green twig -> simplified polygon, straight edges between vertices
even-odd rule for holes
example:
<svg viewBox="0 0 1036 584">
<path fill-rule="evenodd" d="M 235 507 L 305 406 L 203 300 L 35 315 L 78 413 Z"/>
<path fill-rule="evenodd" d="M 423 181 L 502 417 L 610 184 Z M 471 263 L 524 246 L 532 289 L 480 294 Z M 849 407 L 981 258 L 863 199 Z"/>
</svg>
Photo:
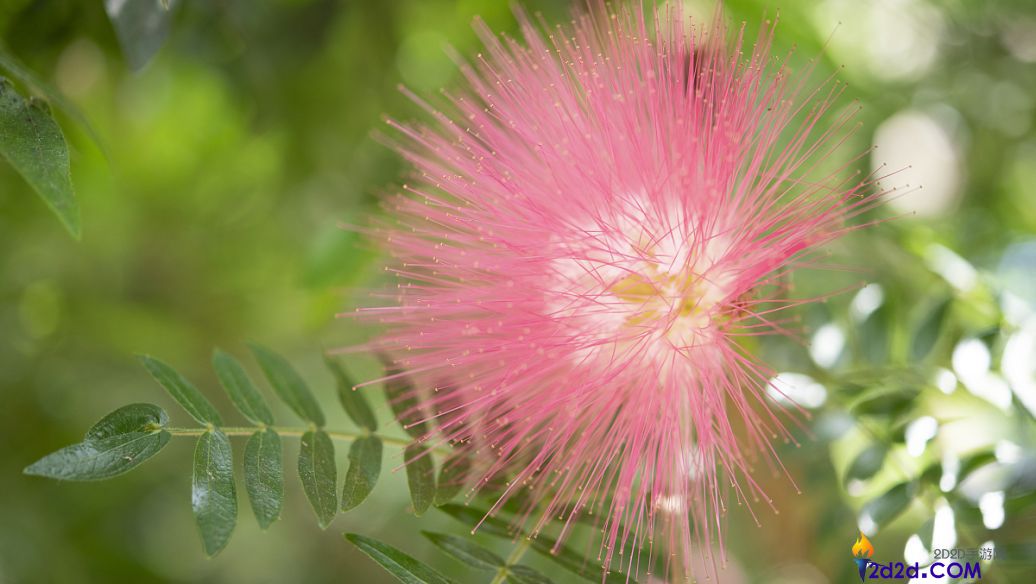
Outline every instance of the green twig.
<svg viewBox="0 0 1036 584">
<path fill-rule="evenodd" d="M 404 447 L 409 445 L 412 441 L 404 439 L 365 432 L 331 431 L 325 431 L 334 440 L 351 441 L 368 436 L 375 436 L 385 443 Z M 199 436 L 210 430 L 204 427 L 189 428 L 173 427 L 167 427 L 163 429 L 174 436 Z M 218 427 L 226 436 L 249 436 L 257 431 L 262 431 L 264 427 Z M 300 437 L 305 433 L 316 428 L 300 427 L 269 426 L 274 431 L 283 436 L 291 436 Z"/>
<path fill-rule="evenodd" d="M 505 561 L 505 565 L 499 568 L 491 584 L 502 584 L 505 580 L 509 572 L 509 568 L 517 564 L 529 548 L 532 541 L 530 537 L 525 537 L 514 549 Z"/>
</svg>

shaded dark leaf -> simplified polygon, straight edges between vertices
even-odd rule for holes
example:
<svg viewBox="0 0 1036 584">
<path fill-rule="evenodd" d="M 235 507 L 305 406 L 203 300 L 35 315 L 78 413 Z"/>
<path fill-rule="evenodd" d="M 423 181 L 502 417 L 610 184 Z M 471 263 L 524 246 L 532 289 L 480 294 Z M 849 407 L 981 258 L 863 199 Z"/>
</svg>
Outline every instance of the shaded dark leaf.
<svg viewBox="0 0 1036 584">
<path fill-rule="evenodd" d="M 560 546 L 556 551 L 552 550 L 557 542 L 553 538 L 541 536 L 531 540 L 531 548 L 538 553 L 574 574 L 589 582 L 602 582 L 603 568 L 598 564 L 594 564 L 592 559 L 574 551 L 566 546 Z M 603 578 L 603 582 L 610 584 L 635 583 L 635 579 L 620 572 L 608 572 Z"/>
<path fill-rule="evenodd" d="M 455 445 L 462 440 L 470 437 L 472 432 L 469 423 L 466 419 L 466 406 L 465 401 L 461 393 L 449 390 L 456 385 L 450 380 L 444 377 L 439 380 L 436 384 L 434 420 L 444 436 L 450 437 L 450 444 Z"/>
<path fill-rule="evenodd" d="M 935 305 L 923 316 L 913 334 L 911 349 L 912 358 L 915 362 L 923 360 L 932 350 L 939 338 L 947 315 L 952 304 L 952 298 L 946 298 Z"/>
<path fill-rule="evenodd" d="M 595 565 L 580 554 L 563 545 L 558 546 L 557 552 L 552 551 L 557 541 L 542 534 L 530 541 L 530 548 L 558 565 L 587 581 L 601 583 L 603 571 L 599 565 Z M 511 540 L 517 535 L 523 535 L 521 531 L 513 528 L 505 521 L 496 517 L 486 517 L 486 510 L 450 503 L 437 508 L 470 528 L 474 528 L 478 524 L 477 532 Z M 635 579 L 620 572 L 610 572 L 602 578 L 605 583 L 614 584 L 636 583 Z"/>
<path fill-rule="evenodd" d="M 347 511 L 353 509 L 365 500 L 372 491 L 378 480 L 382 465 L 382 459 L 383 447 L 382 442 L 376 435 L 357 439 L 351 445 L 349 455 L 350 464 L 345 478 L 341 502 L 341 511 Z"/>
<path fill-rule="evenodd" d="M 857 332 L 861 350 L 865 359 L 872 363 L 885 363 L 888 359 L 891 343 L 891 333 L 893 329 L 893 308 L 891 302 L 887 300 L 882 305 L 871 313 L 859 326 Z"/>
<path fill-rule="evenodd" d="M 54 212 L 67 230 L 77 239 L 81 236 L 79 207 L 74 194 L 71 180 L 68 147 L 62 132 L 45 103 L 36 99 L 25 99 L 15 91 L 12 85 L 6 78 L 0 77 L 0 153 Z"/>
<path fill-rule="evenodd" d="M 377 420 L 365 396 L 361 393 L 353 389 L 353 384 L 339 363 L 334 359 L 329 357 L 324 360 L 336 379 L 338 395 L 340 402 L 350 419 L 358 425 L 372 431 L 377 430 Z"/>
<path fill-rule="evenodd" d="M 927 520 L 920 528 L 917 533 L 926 550 L 932 550 L 932 542 L 934 531 L 934 518 Z"/>
<path fill-rule="evenodd" d="M 867 390 L 853 400 L 849 406 L 850 412 L 856 415 L 873 415 L 900 416 L 907 413 L 912 409 L 914 402 L 920 393 L 918 389 L 911 387 L 897 386 L 888 387 L 879 387 Z"/>
<path fill-rule="evenodd" d="M 959 466 L 956 473 L 958 483 L 964 480 L 974 471 L 988 464 L 996 462 L 996 457 L 993 449 L 985 449 L 963 457 L 959 462 Z M 928 465 L 923 471 L 920 476 L 923 483 L 934 485 L 938 485 L 944 473 L 943 465 L 941 461 L 937 461 Z"/>
<path fill-rule="evenodd" d="M 864 480 L 870 478 L 880 471 L 884 463 L 887 452 L 887 448 L 881 444 L 872 444 L 859 453 L 850 465 L 846 473 L 845 481 L 854 480 Z"/>
<path fill-rule="evenodd" d="M 962 458 L 958 474 L 959 480 L 963 480 L 973 472 L 978 469 L 997 460 L 994 450 L 983 450 Z"/>
<path fill-rule="evenodd" d="M 419 404 L 415 390 L 409 378 L 383 357 L 386 368 L 386 375 L 393 378 L 385 381 L 385 390 L 388 402 L 396 418 L 410 436 L 417 439 L 428 433 L 428 426 L 425 420 L 425 414 Z"/>
<path fill-rule="evenodd" d="M 515 584 L 554 584 L 553 580 L 534 569 L 523 565 L 516 565 L 508 567 L 508 573 L 507 578 L 508 582 Z"/>
<path fill-rule="evenodd" d="M 438 507 L 439 510 L 457 520 L 470 529 L 479 524 L 478 532 L 503 538 L 511 538 L 517 533 L 507 522 L 496 517 L 485 517 L 485 511 L 473 507 L 449 503 Z"/>
<path fill-rule="evenodd" d="M 170 9 L 176 0 L 105 0 L 106 11 L 112 23 L 122 50 L 131 68 L 139 71 L 146 65 L 162 46 L 168 34 L 170 19 Z"/>
<path fill-rule="evenodd" d="M 453 582 L 433 569 L 394 547 L 374 539 L 353 533 L 346 533 L 344 537 L 400 581 L 406 584 L 450 584 Z"/>
<path fill-rule="evenodd" d="M 910 504 L 913 498 L 913 487 L 910 483 L 904 482 L 893 487 L 878 497 L 865 504 L 862 509 L 862 513 L 867 516 L 879 527 L 883 527 L 901 514 Z"/>
<path fill-rule="evenodd" d="M 415 442 L 407 446 L 405 450 L 406 470 L 408 482 L 414 513 L 420 517 L 432 504 L 435 494 L 435 472 L 434 463 L 428 451 L 421 445 Z"/>
<path fill-rule="evenodd" d="M 453 452 L 442 464 L 437 482 L 434 504 L 438 506 L 448 503 L 463 490 L 471 466 L 469 458 L 463 452 Z"/>
<path fill-rule="evenodd" d="M 4 70 L 12 77 L 39 94 L 45 97 L 47 101 L 83 128 L 89 137 L 98 147 L 107 159 L 106 146 L 95 129 L 87 119 L 81 110 L 54 87 L 38 76 L 13 55 L 4 49 L 0 43 L 0 69 Z"/>
<path fill-rule="evenodd" d="M 422 531 L 423 535 L 439 548 L 449 555 L 473 568 L 485 570 L 496 570 L 506 565 L 504 560 L 492 552 L 477 544 L 457 536 L 426 531 Z"/>
</svg>

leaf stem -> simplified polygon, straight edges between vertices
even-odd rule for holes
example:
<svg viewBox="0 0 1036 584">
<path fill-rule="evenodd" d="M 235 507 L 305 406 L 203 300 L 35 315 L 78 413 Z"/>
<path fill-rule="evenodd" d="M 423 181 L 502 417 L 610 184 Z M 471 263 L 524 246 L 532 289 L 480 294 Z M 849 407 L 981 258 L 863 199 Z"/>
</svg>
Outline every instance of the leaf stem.
<svg viewBox="0 0 1036 584">
<path fill-rule="evenodd" d="M 526 535 L 522 540 L 514 549 L 505 561 L 505 565 L 499 568 L 491 584 L 502 584 L 505 580 L 509 572 L 509 568 L 517 564 L 529 548 L 531 544 L 532 539 Z"/>
<path fill-rule="evenodd" d="M 325 431 L 333 440 L 352 441 L 368 436 L 377 436 L 383 443 L 406 447 L 413 441 L 399 438 L 386 436 L 379 434 L 359 431 L 355 432 L 343 431 Z M 226 436 L 249 436 L 257 431 L 263 430 L 265 427 L 258 426 L 254 427 L 218 427 Z M 199 427 L 195 428 L 167 427 L 163 429 L 174 436 L 199 436 L 207 432 L 209 428 Z M 282 436 L 289 436 L 300 437 L 312 428 L 305 427 L 268 426 Z"/>
</svg>

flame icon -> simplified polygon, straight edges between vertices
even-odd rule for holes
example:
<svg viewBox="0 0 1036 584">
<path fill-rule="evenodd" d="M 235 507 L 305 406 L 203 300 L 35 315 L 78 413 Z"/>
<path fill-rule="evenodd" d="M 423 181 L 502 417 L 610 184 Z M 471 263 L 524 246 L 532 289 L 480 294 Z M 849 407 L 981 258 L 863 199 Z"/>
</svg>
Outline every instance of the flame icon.
<svg viewBox="0 0 1036 584">
<path fill-rule="evenodd" d="M 870 562 L 869 558 L 874 554 L 874 547 L 866 536 L 861 531 L 852 548 L 853 556 L 858 569 L 858 573 L 862 583 L 865 581 L 866 570 Z"/>
<path fill-rule="evenodd" d="M 852 548 L 852 550 L 854 557 L 861 558 L 870 558 L 874 553 L 874 547 L 866 536 L 861 531 Z"/>
</svg>

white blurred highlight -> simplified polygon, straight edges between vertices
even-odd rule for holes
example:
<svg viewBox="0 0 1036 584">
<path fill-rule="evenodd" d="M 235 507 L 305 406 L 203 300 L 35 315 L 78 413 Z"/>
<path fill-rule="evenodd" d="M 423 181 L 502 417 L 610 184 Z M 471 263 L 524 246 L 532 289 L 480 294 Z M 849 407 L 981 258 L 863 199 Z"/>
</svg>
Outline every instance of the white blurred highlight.
<svg viewBox="0 0 1036 584">
<path fill-rule="evenodd" d="M 818 366 L 827 369 L 833 366 L 837 361 L 845 346 L 845 335 L 838 325 L 832 323 L 828 323 L 818 328 L 814 334 L 809 349 L 811 357 Z"/>
<path fill-rule="evenodd" d="M 825 37 L 836 31 L 831 40 L 831 49 L 838 57 L 864 65 L 872 76 L 888 80 L 901 80 L 916 79 L 929 70 L 938 58 L 940 41 L 946 27 L 942 12 L 924 0 L 885 0 L 881 2 L 860 2 L 856 0 L 826 0 L 816 4 L 814 15 L 818 30 Z"/>
<path fill-rule="evenodd" d="M 982 341 L 974 338 L 969 338 L 961 341 L 954 349 L 952 359 L 952 365 L 959 378 L 967 384 L 969 380 L 979 379 L 988 372 L 991 362 L 991 357 L 988 349 Z"/>
<path fill-rule="evenodd" d="M 913 564 L 926 565 L 930 563 L 931 559 L 930 552 L 924 547 L 923 543 L 918 535 L 914 534 L 907 540 L 904 551 L 904 561 L 909 564 Z"/>
<path fill-rule="evenodd" d="M 982 515 L 983 525 L 988 529 L 992 530 L 997 529 L 1003 525 L 1005 518 L 1004 502 L 1006 494 L 1002 491 L 984 493 L 979 500 L 979 507 Z"/>
<path fill-rule="evenodd" d="M 778 404 L 787 405 L 795 404 L 807 408 L 817 408 L 825 403 L 827 396 L 827 391 L 824 386 L 807 375 L 789 372 L 782 372 L 770 380 L 767 389 L 767 395 Z"/>
<path fill-rule="evenodd" d="M 939 368 L 936 373 L 934 381 L 939 390 L 943 393 L 948 395 L 953 393 L 955 391 L 957 384 L 957 378 L 953 373 L 953 372 L 943 368 Z"/>
<path fill-rule="evenodd" d="M 977 339 L 970 338 L 962 340 L 955 348 L 952 357 L 952 366 L 958 377 L 970 393 L 985 400 L 1006 412 L 1010 412 L 1012 400 L 1011 390 L 1003 377 L 990 371 L 991 357 L 989 350 L 983 342 Z"/>
<path fill-rule="evenodd" d="M 1036 317 L 1029 319 L 1025 326 L 1013 334 L 1006 343 L 1001 361 L 1001 370 L 1011 389 L 1018 400 L 1032 415 L 1036 416 Z"/>
<path fill-rule="evenodd" d="M 889 204 L 894 210 L 904 213 L 914 213 L 922 217 L 933 217 L 943 215 L 954 207 L 958 198 L 961 182 L 961 164 L 951 136 L 935 118 L 926 113 L 916 110 L 904 110 L 885 120 L 875 132 L 874 144 L 877 148 L 872 155 L 872 168 L 880 175 L 896 172 L 888 180 L 897 188 L 889 194 Z"/>
<path fill-rule="evenodd" d="M 978 273 L 971 264 L 951 250 L 941 245 L 933 244 L 926 248 L 925 259 L 930 269 L 937 273 L 956 289 L 966 292 L 972 290 L 978 282 Z"/>
<path fill-rule="evenodd" d="M 872 517 L 867 513 L 862 513 L 858 520 L 858 527 L 860 531 L 866 535 L 871 536 L 875 535 L 878 527 Z"/>
<path fill-rule="evenodd" d="M 929 441 L 937 435 L 938 431 L 938 424 L 935 418 L 930 416 L 924 416 L 912 422 L 906 427 L 905 436 L 907 450 L 910 455 L 916 458 L 922 456 Z"/>
<path fill-rule="evenodd" d="M 880 307 L 884 301 L 884 289 L 878 284 L 872 283 L 865 286 L 857 292 L 850 304 L 850 312 L 853 318 L 857 321 L 863 321 L 872 313 Z"/>
<path fill-rule="evenodd" d="M 952 490 L 957 484 L 960 467 L 960 459 L 953 453 L 948 451 L 943 454 L 942 461 L 942 469 L 943 473 L 940 478 L 939 486 L 941 491 L 948 492 Z"/>
<path fill-rule="evenodd" d="M 997 461 L 1003 464 L 1013 464 L 1019 462 L 1022 458 L 1024 452 L 1020 446 L 1008 440 L 1000 440 L 995 444 L 994 453 Z"/>
<path fill-rule="evenodd" d="M 935 515 L 933 528 L 932 545 L 932 549 L 946 549 L 953 548 L 956 544 L 957 540 L 955 528 L 955 516 L 953 510 L 945 500 L 941 500 L 939 504 Z"/>
</svg>

